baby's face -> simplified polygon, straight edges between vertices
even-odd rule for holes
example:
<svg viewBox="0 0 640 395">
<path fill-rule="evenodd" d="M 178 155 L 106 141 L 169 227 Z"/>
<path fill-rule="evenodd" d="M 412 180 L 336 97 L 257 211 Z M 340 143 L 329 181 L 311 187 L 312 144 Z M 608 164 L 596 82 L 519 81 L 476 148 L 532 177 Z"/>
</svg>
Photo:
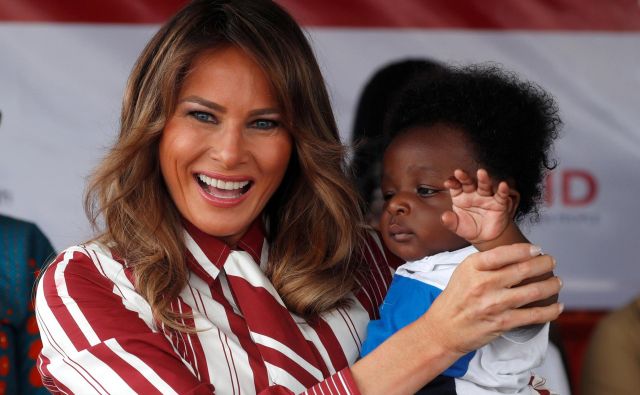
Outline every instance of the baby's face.
<svg viewBox="0 0 640 395">
<path fill-rule="evenodd" d="M 385 152 L 381 188 L 385 203 L 380 222 L 380 229 L 385 244 L 393 253 L 406 261 L 415 260 L 444 251 L 452 251 L 468 245 L 467 241 L 459 237 L 444 227 L 440 219 L 443 212 L 451 210 L 452 204 L 449 190 L 444 188 L 444 182 L 453 175 L 455 169 L 461 169 L 474 176 L 479 165 L 475 161 L 471 146 L 464 134 L 457 129 L 442 125 L 436 125 L 428 128 L 413 128 L 395 138 Z"/>
</svg>

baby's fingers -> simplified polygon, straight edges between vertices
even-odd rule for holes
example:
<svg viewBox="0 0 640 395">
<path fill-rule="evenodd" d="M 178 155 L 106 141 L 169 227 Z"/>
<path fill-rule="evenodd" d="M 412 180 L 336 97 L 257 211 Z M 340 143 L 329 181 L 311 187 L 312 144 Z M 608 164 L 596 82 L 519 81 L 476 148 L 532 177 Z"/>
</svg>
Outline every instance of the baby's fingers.
<svg viewBox="0 0 640 395">
<path fill-rule="evenodd" d="M 505 181 L 503 181 L 499 183 L 497 191 L 495 195 L 494 194 L 494 198 L 500 205 L 504 206 L 508 206 L 510 203 L 510 189 L 508 185 Z"/>
<path fill-rule="evenodd" d="M 476 191 L 477 187 L 476 182 L 464 171 L 460 169 L 456 169 L 454 172 L 454 177 L 460 182 L 463 192 L 467 193 L 471 193 Z"/>
<path fill-rule="evenodd" d="M 454 177 L 450 177 L 449 179 L 445 180 L 444 186 L 449 190 L 452 197 L 456 197 L 462 193 L 462 186 L 458 180 Z"/>
<path fill-rule="evenodd" d="M 444 227 L 453 232 L 457 231 L 458 223 L 458 217 L 454 212 L 450 211 L 445 211 L 441 216 L 441 221 L 444 226 Z"/>
<path fill-rule="evenodd" d="M 483 169 L 477 169 L 477 178 L 478 182 L 477 189 L 479 195 L 484 196 L 489 196 L 493 195 L 493 186 L 491 178 L 489 176 L 487 171 Z"/>
</svg>

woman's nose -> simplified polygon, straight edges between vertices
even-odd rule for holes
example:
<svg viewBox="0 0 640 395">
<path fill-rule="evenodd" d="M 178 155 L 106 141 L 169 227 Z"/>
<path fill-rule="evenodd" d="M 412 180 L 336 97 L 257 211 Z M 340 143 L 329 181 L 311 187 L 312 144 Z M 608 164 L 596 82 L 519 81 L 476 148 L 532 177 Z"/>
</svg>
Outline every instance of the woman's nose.
<svg viewBox="0 0 640 395">
<path fill-rule="evenodd" d="M 243 127 L 239 125 L 228 124 L 223 126 L 219 133 L 216 133 L 211 136 L 212 142 L 211 157 L 228 169 L 234 168 L 246 160 L 247 152 L 247 148 L 243 133 Z"/>
<path fill-rule="evenodd" d="M 410 213 L 410 206 L 408 201 L 404 197 L 402 193 L 396 194 L 388 200 L 386 205 L 386 209 L 390 214 L 397 215 L 406 215 Z"/>
</svg>

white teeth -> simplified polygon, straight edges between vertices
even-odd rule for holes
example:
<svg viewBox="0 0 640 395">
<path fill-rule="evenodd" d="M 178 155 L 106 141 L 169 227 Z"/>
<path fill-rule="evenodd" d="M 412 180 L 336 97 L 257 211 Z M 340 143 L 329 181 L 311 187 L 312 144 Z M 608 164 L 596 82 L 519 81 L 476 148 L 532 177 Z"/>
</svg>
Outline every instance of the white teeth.
<svg viewBox="0 0 640 395">
<path fill-rule="evenodd" d="M 219 189 L 230 190 L 237 190 L 243 188 L 250 183 L 248 181 L 241 181 L 237 182 L 231 181 L 225 181 L 209 177 L 203 174 L 198 174 L 198 179 L 202 182 L 208 185 Z"/>
</svg>

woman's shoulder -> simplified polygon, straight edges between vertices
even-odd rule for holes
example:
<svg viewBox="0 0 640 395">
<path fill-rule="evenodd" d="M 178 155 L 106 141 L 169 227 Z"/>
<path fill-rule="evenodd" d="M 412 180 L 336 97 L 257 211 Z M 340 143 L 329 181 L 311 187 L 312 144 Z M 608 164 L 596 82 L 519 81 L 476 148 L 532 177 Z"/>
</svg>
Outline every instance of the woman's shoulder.
<svg viewBox="0 0 640 395">
<path fill-rule="evenodd" d="M 109 247 L 97 242 L 91 242 L 89 243 L 72 246 L 60 252 L 52 262 L 43 269 L 44 271 L 41 277 L 41 281 L 45 288 L 53 286 L 57 288 L 62 280 L 86 283 L 89 284 L 106 284 L 120 283 L 124 281 L 128 282 L 126 267 L 125 262 L 117 258 Z"/>
</svg>

